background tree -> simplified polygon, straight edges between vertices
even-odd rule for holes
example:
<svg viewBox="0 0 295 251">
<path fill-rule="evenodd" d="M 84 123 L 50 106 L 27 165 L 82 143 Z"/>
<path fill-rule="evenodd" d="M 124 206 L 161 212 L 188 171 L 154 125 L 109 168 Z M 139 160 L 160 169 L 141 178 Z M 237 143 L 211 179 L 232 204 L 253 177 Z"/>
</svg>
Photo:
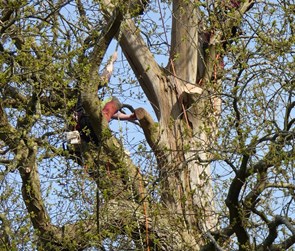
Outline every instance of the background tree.
<svg viewBox="0 0 295 251">
<path fill-rule="evenodd" d="M 0 247 L 4 250 L 32 249 L 45 250 L 288 250 L 295 243 L 294 210 L 294 85 L 294 1 L 255 2 L 251 1 L 116 1 L 49 1 L 1 1 L 1 41 L 0 45 L 1 75 L 0 127 L 1 159 Z M 102 103 L 106 93 L 120 95 L 120 100 L 136 103 L 137 98 L 147 100 L 149 105 L 136 106 L 135 114 L 139 124 L 131 129 L 143 133 L 144 139 L 135 143 L 129 130 L 116 135 L 102 114 Z M 72 114 L 79 96 L 96 135 L 100 141 L 98 145 L 83 143 L 74 149 L 63 150 L 63 134 L 73 123 Z M 109 82 L 112 71 L 98 72 L 105 64 L 103 60 L 113 39 L 118 41 L 122 52 L 114 73 L 115 81 Z"/>
</svg>

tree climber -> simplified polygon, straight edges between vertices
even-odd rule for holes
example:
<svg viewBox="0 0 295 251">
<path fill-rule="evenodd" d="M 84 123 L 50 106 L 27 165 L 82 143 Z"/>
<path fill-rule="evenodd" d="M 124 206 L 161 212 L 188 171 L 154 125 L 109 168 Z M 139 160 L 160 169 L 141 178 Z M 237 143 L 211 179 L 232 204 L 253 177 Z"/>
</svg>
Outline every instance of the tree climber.
<svg viewBox="0 0 295 251">
<path fill-rule="evenodd" d="M 98 145 L 99 145 L 100 141 L 97 136 L 94 132 L 89 117 L 85 112 L 82 105 L 81 99 L 81 95 L 79 95 L 77 103 L 75 108 L 74 115 L 74 119 L 76 123 L 76 127 L 72 128 L 72 132 L 67 134 L 67 139 L 70 144 L 80 144 L 80 138 L 87 143 L 91 141 Z M 108 122 L 112 119 L 124 120 L 129 121 L 135 122 L 136 118 L 133 107 L 127 104 L 121 104 L 119 100 L 115 97 L 111 97 L 102 103 L 102 115 Z M 115 60 L 116 62 L 117 56 L 117 47 L 111 58 L 108 63 L 101 76 L 102 80 L 109 82 L 113 71 L 114 65 Z M 131 114 L 125 114 L 121 109 L 125 107 L 131 111 Z M 73 138 L 71 138 L 73 134 Z"/>
<path fill-rule="evenodd" d="M 132 106 L 127 104 L 123 104 L 115 97 L 111 97 L 102 103 L 102 113 L 107 122 L 110 122 L 111 119 L 123 120 L 128 121 L 135 121 L 136 117 L 134 113 L 134 110 Z M 91 141 L 97 145 L 99 145 L 100 140 L 97 137 L 93 130 L 89 117 L 85 112 L 82 106 L 81 99 L 79 96 L 75 111 L 75 120 L 77 124 L 74 129 L 80 133 L 81 139 L 88 143 Z M 128 108 L 131 112 L 131 114 L 126 114 L 121 110 L 124 108 Z"/>
<path fill-rule="evenodd" d="M 119 100 L 115 97 L 113 97 L 105 101 L 103 106 L 102 113 L 108 122 L 112 119 L 114 119 L 132 121 L 136 120 L 136 116 L 135 116 L 133 107 L 127 104 L 121 104 Z M 122 107 L 123 109 L 124 107 L 128 108 L 132 113 L 128 115 L 122 112 L 121 111 Z"/>
</svg>

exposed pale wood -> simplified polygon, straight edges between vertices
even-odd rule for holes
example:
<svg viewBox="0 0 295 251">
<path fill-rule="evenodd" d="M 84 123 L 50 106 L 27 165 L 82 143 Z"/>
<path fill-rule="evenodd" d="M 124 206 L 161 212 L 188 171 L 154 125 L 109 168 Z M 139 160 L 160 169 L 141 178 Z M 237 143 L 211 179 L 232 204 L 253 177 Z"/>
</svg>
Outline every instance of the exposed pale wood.
<svg viewBox="0 0 295 251">
<path fill-rule="evenodd" d="M 173 3 L 172 27 L 171 42 L 170 59 L 169 63 L 171 71 L 178 78 L 186 82 L 186 83 L 195 84 L 196 82 L 197 73 L 198 65 L 197 67 L 198 57 L 198 35 L 200 27 L 199 25 L 200 21 L 199 11 L 196 5 L 193 4 L 189 1 L 178 0 L 174 0 Z"/>
</svg>

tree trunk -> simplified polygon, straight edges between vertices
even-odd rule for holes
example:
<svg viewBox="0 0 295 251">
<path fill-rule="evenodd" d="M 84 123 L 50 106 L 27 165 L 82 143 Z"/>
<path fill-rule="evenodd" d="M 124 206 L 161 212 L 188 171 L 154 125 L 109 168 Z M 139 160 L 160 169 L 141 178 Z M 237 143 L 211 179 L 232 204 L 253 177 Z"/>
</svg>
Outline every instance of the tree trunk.
<svg viewBox="0 0 295 251">
<path fill-rule="evenodd" d="M 175 223 L 171 223 L 172 229 L 176 223 L 181 225 L 184 246 L 190 245 L 190 250 L 199 250 L 199 245 L 203 243 L 199 238 L 207 231 L 212 229 L 216 226 L 212 189 L 210 182 L 210 173 L 208 149 L 209 145 L 208 136 L 213 134 L 216 129 L 218 114 L 214 113 L 213 100 L 209 95 L 209 80 L 207 86 L 196 83 L 197 79 L 202 79 L 206 73 L 203 69 L 204 60 L 198 60 L 199 57 L 205 58 L 203 44 L 198 41 L 200 28 L 198 17 L 198 9 L 190 3 L 186 4 L 181 1 L 174 1 L 171 55 L 167 69 L 162 69 L 157 65 L 133 23 L 130 19 L 124 23 L 120 43 L 124 53 L 135 73 L 140 83 L 155 111 L 158 118 L 157 137 L 153 137 L 145 133 L 147 139 L 156 138 L 148 141 L 156 155 L 160 177 L 163 204 L 167 210 L 168 218 L 175 219 Z M 177 244 L 170 250 L 179 250 Z"/>
<path fill-rule="evenodd" d="M 199 233 L 194 238 L 199 238 L 204 231 L 212 230 L 215 226 L 216 222 L 214 215 L 214 207 L 212 189 L 210 182 L 210 168 L 208 162 L 209 157 L 205 150 L 209 147 L 208 136 L 205 128 L 209 125 L 205 122 L 208 118 L 202 108 L 209 107 L 210 102 L 206 102 L 207 98 L 196 94 L 185 97 L 177 97 L 177 91 L 172 90 L 168 97 L 162 98 L 170 101 L 166 108 L 165 114 L 170 114 L 169 119 L 165 119 L 161 117 L 159 129 L 161 133 L 159 142 L 159 146 L 162 150 L 160 155 L 157 156 L 160 174 L 160 179 L 163 184 L 162 188 L 163 194 L 163 202 L 168 208 L 170 213 L 178 215 L 184 227 L 188 232 L 193 231 Z M 192 98 L 194 98 L 194 105 L 190 103 Z M 172 80 L 176 78 L 171 77 Z"/>
</svg>

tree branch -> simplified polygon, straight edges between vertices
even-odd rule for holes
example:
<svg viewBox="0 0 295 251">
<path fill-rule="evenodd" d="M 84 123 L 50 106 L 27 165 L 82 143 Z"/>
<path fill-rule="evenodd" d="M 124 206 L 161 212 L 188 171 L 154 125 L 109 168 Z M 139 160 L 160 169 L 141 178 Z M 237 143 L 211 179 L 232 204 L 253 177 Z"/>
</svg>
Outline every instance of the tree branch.
<svg viewBox="0 0 295 251">
<path fill-rule="evenodd" d="M 13 232 L 10 225 L 10 221 L 9 221 L 4 213 L 0 213 L 0 231 L 1 235 L 0 240 L 0 248 L 4 250 L 16 250 L 16 247 L 14 242 L 10 240 L 13 240 Z"/>
<path fill-rule="evenodd" d="M 149 143 L 150 147 L 155 151 L 157 150 L 156 146 L 158 141 L 159 135 L 158 124 L 154 122 L 152 118 L 148 112 L 145 109 L 141 108 L 137 108 L 139 109 L 135 109 L 135 113 L 136 117 L 139 121 L 140 125 L 141 126 L 143 130 L 148 143 Z"/>
<path fill-rule="evenodd" d="M 163 75 L 161 70 L 150 51 L 146 45 L 144 41 L 140 35 L 139 30 L 131 19 L 127 19 L 123 24 L 120 32 L 122 32 L 119 42 L 126 57 L 143 90 L 151 104 L 158 118 L 160 113 L 159 108 L 162 107 L 159 103 L 161 103 L 163 99 L 161 97 L 163 90 L 160 84 L 159 86 L 160 79 Z"/>
<path fill-rule="evenodd" d="M 278 215 L 276 216 L 275 216 L 274 220 L 268 223 L 269 233 L 267 237 L 263 243 L 257 247 L 257 251 L 269 250 L 273 251 L 285 249 L 286 250 L 292 245 L 295 243 L 295 228 L 290 222 L 287 218 Z M 283 243 L 279 244 L 273 244 L 278 235 L 277 229 L 277 227 L 283 224 L 289 229 L 292 234 L 292 236 L 284 241 Z"/>
<path fill-rule="evenodd" d="M 27 102 L 27 98 L 18 91 L 17 88 L 13 87 L 8 84 L 7 83 L 1 91 L 3 94 L 4 98 L 3 102 L 5 102 L 8 97 L 10 97 L 14 99 L 21 104 L 26 104 Z"/>
<path fill-rule="evenodd" d="M 284 130 L 286 131 L 290 130 L 291 127 L 294 122 L 295 124 L 295 119 L 293 118 L 290 122 L 289 120 L 292 109 L 295 107 L 295 101 L 293 102 L 288 103 L 287 107 L 286 108 L 285 116 L 284 121 Z M 291 94 L 290 95 L 291 97 Z"/>
<path fill-rule="evenodd" d="M 202 82 L 207 83 L 211 81 L 213 75 L 214 67 L 218 61 L 218 57 L 221 53 L 221 51 L 218 51 L 218 45 L 223 45 L 224 48 L 228 41 L 237 34 L 232 33 L 233 27 L 237 27 L 241 24 L 243 15 L 253 6 L 253 0 L 246 0 L 241 5 L 240 1 L 235 1 L 238 2 L 237 6 L 231 6 L 231 14 L 227 16 L 223 17 L 222 24 L 222 30 L 218 26 L 218 30 L 213 32 L 209 31 L 209 42 L 208 46 L 206 59 L 205 64 L 205 71 L 204 76 Z M 231 35 L 228 37 L 224 37 L 228 33 Z M 217 13 L 213 13 L 214 16 Z"/>
<path fill-rule="evenodd" d="M 18 133 L 9 123 L 4 109 L 3 108 L 1 100 L 0 101 L 0 140 L 1 140 L 6 143 L 11 150 L 12 150 L 17 148 L 19 140 L 18 137 Z"/>
<path fill-rule="evenodd" d="M 76 2 L 80 17 L 81 20 L 84 26 L 89 30 L 91 29 L 91 26 L 87 19 L 87 17 L 86 12 L 82 3 L 81 0 L 75 0 Z"/>
<path fill-rule="evenodd" d="M 245 213 L 241 206 L 239 202 L 239 196 L 241 189 L 245 182 L 247 176 L 246 175 L 247 166 L 249 158 L 249 156 L 248 155 L 244 155 L 242 159 L 242 162 L 238 171 L 230 186 L 229 190 L 228 195 L 225 202 L 229 210 L 230 216 L 230 223 L 232 226 L 237 236 L 239 243 L 240 250 L 247 250 L 246 246 L 249 240 L 249 237 L 245 227 L 243 223 L 243 218 L 245 217 L 244 213 Z"/>
<path fill-rule="evenodd" d="M 196 84 L 197 72 L 199 66 L 197 65 L 198 61 L 198 56 L 203 52 L 198 50 L 198 46 L 197 42 L 199 38 L 199 30 L 203 27 L 200 27 L 201 22 L 200 19 L 201 17 L 199 9 L 195 3 L 189 1 L 173 0 L 173 6 L 171 43 L 169 63 L 171 70 L 176 76 L 178 78 L 183 79 L 187 83 Z M 182 86 L 183 82 L 179 85 Z"/>
</svg>

